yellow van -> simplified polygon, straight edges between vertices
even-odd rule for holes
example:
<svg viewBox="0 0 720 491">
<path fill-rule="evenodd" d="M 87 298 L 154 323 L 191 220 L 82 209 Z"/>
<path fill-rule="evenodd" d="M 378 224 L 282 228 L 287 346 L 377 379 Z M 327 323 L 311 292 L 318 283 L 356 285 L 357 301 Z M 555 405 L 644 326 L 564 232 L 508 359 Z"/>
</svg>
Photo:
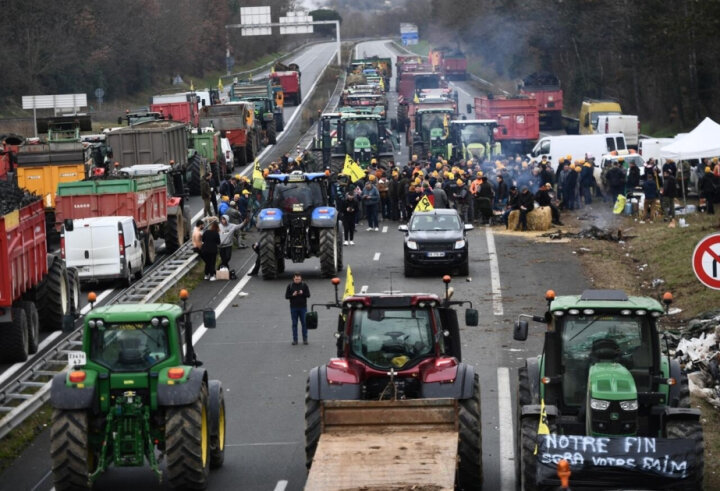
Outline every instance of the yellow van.
<svg viewBox="0 0 720 491">
<path fill-rule="evenodd" d="M 598 117 L 605 115 L 619 115 L 623 113 L 621 107 L 618 102 L 607 100 L 601 100 L 587 99 L 582 102 L 579 117 L 579 134 L 590 134 L 597 133 Z"/>
</svg>

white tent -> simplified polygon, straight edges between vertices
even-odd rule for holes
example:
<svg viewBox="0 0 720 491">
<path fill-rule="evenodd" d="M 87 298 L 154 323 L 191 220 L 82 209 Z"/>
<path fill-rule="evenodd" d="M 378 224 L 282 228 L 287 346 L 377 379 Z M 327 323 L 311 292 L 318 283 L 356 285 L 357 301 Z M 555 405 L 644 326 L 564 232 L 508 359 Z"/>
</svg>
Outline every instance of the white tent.
<svg viewBox="0 0 720 491">
<path fill-rule="evenodd" d="M 663 147 L 660 150 L 662 157 L 676 160 L 682 160 L 699 159 L 720 156 L 720 125 L 709 118 L 705 118 L 698 126 L 686 135 Z"/>
</svg>

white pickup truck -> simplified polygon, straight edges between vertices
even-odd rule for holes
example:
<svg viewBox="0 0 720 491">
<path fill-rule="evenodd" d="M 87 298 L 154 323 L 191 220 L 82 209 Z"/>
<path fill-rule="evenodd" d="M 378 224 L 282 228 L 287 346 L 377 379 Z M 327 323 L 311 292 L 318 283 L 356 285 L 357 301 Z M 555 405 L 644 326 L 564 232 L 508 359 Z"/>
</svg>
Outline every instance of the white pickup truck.
<svg viewBox="0 0 720 491">
<path fill-rule="evenodd" d="M 618 114 L 616 115 L 603 115 L 598 117 L 597 133 L 605 134 L 606 133 L 623 133 L 628 147 L 637 149 L 640 130 L 639 120 L 637 115 L 632 115 Z"/>
</svg>

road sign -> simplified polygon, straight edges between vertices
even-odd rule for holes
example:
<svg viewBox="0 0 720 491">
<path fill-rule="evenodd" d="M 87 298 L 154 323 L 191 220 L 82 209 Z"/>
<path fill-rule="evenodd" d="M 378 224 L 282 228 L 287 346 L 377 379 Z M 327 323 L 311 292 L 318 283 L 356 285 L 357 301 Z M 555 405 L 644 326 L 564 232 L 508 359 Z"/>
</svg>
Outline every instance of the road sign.
<svg viewBox="0 0 720 491">
<path fill-rule="evenodd" d="M 307 24 L 313 22 L 313 18 L 305 13 L 303 12 L 288 12 L 286 17 L 279 17 L 280 25 L 280 34 L 294 34 L 313 33 L 313 28 L 312 24 Z"/>
<path fill-rule="evenodd" d="M 720 234 L 712 234 L 704 238 L 697 244 L 692 257 L 692 263 L 694 272 L 699 281 L 708 287 L 713 289 L 720 290 Z"/>
<path fill-rule="evenodd" d="M 255 27 L 243 27 L 241 30 L 241 36 L 270 35 L 272 34 L 271 27 L 266 25 L 271 23 L 271 14 L 269 6 L 262 6 L 260 7 L 241 7 L 240 11 L 241 15 L 241 25 L 253 26 Z"/>
</svg>

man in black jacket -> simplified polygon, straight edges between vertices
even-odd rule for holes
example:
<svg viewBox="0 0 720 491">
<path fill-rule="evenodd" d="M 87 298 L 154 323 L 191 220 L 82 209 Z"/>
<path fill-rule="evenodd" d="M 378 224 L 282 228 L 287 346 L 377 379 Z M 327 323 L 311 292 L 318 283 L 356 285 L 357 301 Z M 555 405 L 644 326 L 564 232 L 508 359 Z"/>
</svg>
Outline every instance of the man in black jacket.
<svg viewBox="0 0 720 491">
<path fill-rule="evenodd" d="M 522 231 L 527 231 L 527 214 L 534 209 L 534 197 L 527 186 L 523 186 L 523 187 L 519 196 L 518 201 L 520 215 L 518 224 L 516 227 L 516 231 L 520 226 Z"/>
<path fill-rule="evenodd" d="M 675 218 L 675 198 L 677 193 L 676 180 L 670 169 L 663 170 L 663 187 L 661 191 L 662 198 L 661 199 L 663 211 L 666 217 L 673 219 Z"/>
<path fill-rule="evenodd" d="M 550 207 L 552 216 L 552 224 L 561 226 L 563 225 L 560 221 L 560 213 L 558 207 L 553 204 L 553 198 L 551 194 L 552 184 L 548 182 L 542 187 L 538 191 L 535 195 L 535 199 L 542 208 L 546 206 Z"/>
<path fill-rule="evenodd" d="M 289 300 L 292 325 L 292 330 L 293 338 L 292 345 L 298 345 L 298 339 L 297 324 L 299 319 L 301 323 L 303 340 L 303 344 L 308 345 L 308 336 L 305 317 L 307 310 L 307 300 L 310 296 L 310 291 L 308 285 L 303 282 L 301 274 L 296 272 L 293 278 L 293 282 L 286 288 L 285 298 Z"/>
</svg>

